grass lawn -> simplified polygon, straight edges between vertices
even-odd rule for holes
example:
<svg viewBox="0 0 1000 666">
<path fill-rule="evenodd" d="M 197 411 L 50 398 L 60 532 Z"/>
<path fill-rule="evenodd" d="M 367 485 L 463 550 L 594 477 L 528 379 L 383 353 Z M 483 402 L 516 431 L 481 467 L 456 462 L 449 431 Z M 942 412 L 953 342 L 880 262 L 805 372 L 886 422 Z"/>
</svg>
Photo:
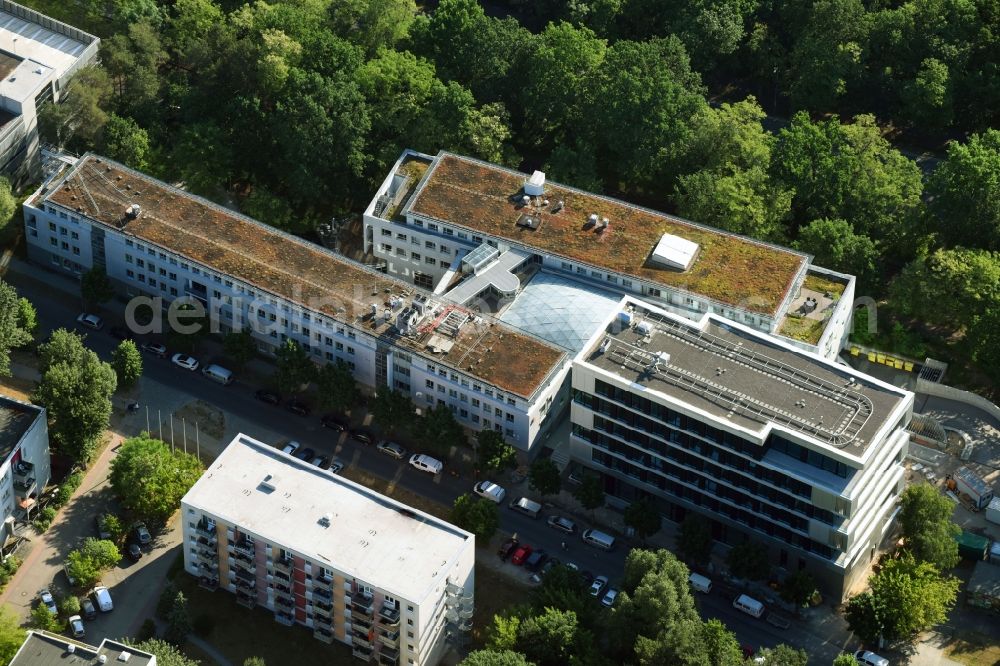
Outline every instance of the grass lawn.
<svg viewBox="0 0 1000 666">
<path fill-rule="evenodd" d="M 528 602 L 531 588 L 489 567 L 477 564 L 475 575 L 475 610 L 474 627 L 472 631 L 472 650 L 483 647 L 486 636 L 486 630 L 491 626 L 494 615 L 500 614 L 505 609 L 515 605 Z M 477 555 L 495 557 L 494 553 L 480 551 Z"/>
<path fill-rule="evenodd" d="M 1000 663 L 1000 640 L 976 633 L 969 633 L 956 638 L 946 649 L 945 653 L 949 658 L 969 666 L 995 666 Z"/>
</svg>

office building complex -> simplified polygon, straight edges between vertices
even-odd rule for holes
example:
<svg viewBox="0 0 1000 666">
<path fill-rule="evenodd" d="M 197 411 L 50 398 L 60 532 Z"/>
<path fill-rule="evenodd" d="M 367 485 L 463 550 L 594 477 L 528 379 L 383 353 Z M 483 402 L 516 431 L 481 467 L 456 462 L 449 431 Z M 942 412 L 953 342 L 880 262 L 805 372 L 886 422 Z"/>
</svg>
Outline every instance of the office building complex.
<svg viewBox="0 0 1000 666">
<path fill-rule="evenodd" d="M 126 664 L 130 666 L 157 666 L 156 656 L 110 639 L 105 639 L 96 647 L 59 635 L 36 629 L 29 630 L 26 639 L 8 666 L 92 666 Z"/>
<path fill-rule="evenodd" d="M 474 535 L 242 434 L 234 439 L 181 501 L 185 569 L 210 589 L 220 587 L 234 594 L 238 603 L 249 608 L 260 606 L 273 611 L 277 623 L 310 627 L 316 639 L 330 644 L 335 640 L 351 645 L 354 657 L 380 664 L 437 664 L 449 638 L 459 640 L 471 627 L 473 608 Z"/>
<path fill-rule="evenodd" d="M 0 395 L 0 487 L 0 508 L 3 518 L 2 544 L 14 536 L 13 525 L 16 520 L 25 521 L 32 516 L 38 495 L 49 481 L 50 473 L 50 457 L 46 413 L 45 409 Z"/>
<path fill-rule="evenodd" d="M 366 248 L 381 262 L 387 272 L 463 304 L 473 302 L 498 309 L 500 320 L 528 324 L 540 318 L 535 301 L 542 300 L 562 319 L 563 294 L 545 284 L 533 285 L 536 280 L 556 281 L 563 292 L 569 280 L 576 290 L 601 294 L 630 295 L 696 320 L 708 311 L 782 338 L 802 348 L 830 359 L 838 355 L 850 324 L 855 278 L 812 265 L 809 255 L 704 226 L 616 200 L 546 181 L 545 174 L 537 171 L 530 176 L 478 160 L 443 152 L 434 157 L 408 151 L 397 161 L 364 214 Z M 547 322 L 539 328 L 543 338 L 554 327 L 557 339 L 563 338 L 565 324 Z M 544 297 L 521 298 L 524 291 L 543 293 Z"/>
<path fill-rule="evenodd" d="M 68 81 L 78 69 L 96 61 L 99 47 L 98 38 L 8 0 L 0 0 L 0 173 L 16 181 L 41 176 L 37 119 L 38 111 L 45 102 L 58 103 L 64 94 Z"/>
<path fill-rule="evenodd" d="M 845 367 L 806 353 L 779 339 L 708 313 L 698 323 L 628 297 L 573 361 L 572 456 L 600 473 L 608 494 L 623 501 L 652 498 L 665 516 L 678 523 L 691 511 L 711 520 L 714 538 L 734 545 L 748 536 L 769 546 L 777 562 L 789 572 L 806 567 L 824 588 L 843 597 L 863 578 L 875 550 L 890 527 L 904 483 L 903 461 L 909 442 L 905 427 L 912 416 L 913 394 Z"/>
</svg>

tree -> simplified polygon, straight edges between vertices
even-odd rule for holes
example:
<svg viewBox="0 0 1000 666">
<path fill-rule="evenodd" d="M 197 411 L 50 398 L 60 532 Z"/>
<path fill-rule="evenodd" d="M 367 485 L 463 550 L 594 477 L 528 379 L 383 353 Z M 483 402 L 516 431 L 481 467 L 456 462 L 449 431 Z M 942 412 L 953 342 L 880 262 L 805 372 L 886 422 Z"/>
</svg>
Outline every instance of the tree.
<svg viewBox="0 0 1000 666">
<path fill-rule="evenodd" d="M 895 307 L 905 314 L 922 319 L 930 323 L 948 327 L 955 331 L 973 328 L 983 312 L 987 312 L 1000 302 L 1000 252 L 956 248 L 938 250 L 928 256 L 915 259 L 901 271 L 890 286 L 890 296 Z"/>
<path fill-rule="evenodd" d="M 565 611 L 554 608 L 547 608 L 540 614 L 524 618 L 519 625 L 517 643 L 518 649 L 530 660 L 541 666 L 561 666 L 568 663 L 578 655 L 587 653 L 581 647 L 593 643 L 592 639 L 581 635 L 588 633 L 579 626 L 576 615 L 573 611 Z"/>
<path fill-rule="evenodd" d="M 993 250 L 1000 250 L 1000 131 L 990 129 L 980 134 L 971 135 L 966 143 L 952 142 L 949 146 L 946 159 L 940 163 L 928 181 L 929 209 L 936 219 L 936 229 L 944 241 L 952 245 Z"/>
<path fill-rule="evenodd" d="M 164 442 L 143 435 L 125 440 L 111 464 L 110 483 L 125 507 L 139 516 L 161 525 L 176 511 L 181 499 L 200 477 L 203 467 L 199 459 L 193 455 L 178 450 L 173 452 Z"/>
<path fill-rule="evenodd" d="M 58 605 L 59 613 L 64 619 L 80 613 L 81 609 L 81 605 L 79 600 L 75 595 L 70 594 L 59 601 Z"/>
<path fill-rule="evenodd" d="M 39 133 L 49 142 L 59 147 L 92 147 L 96 139 L 108 118 L 105 108 L 112 94 L 111 82 L 104 68 L 98 65 L 92 65 L 79 70 L 70 81 L 59 104 L 45 104 L 39 111 Z"/>
<path fill-rule="evenodd" d="M 575 499 L 588 511 L 593 511 L 602 506 L 605 500 L 605 494 L 601 480 L 596 475 L 586 475 L 581 482 L 573 489 L 572 493 Z"/>
<path fill-rule="evenodd" d="M 189 615 L 188 602 L 183 592 L 178 591 L 175 596 L 170 610 L 167 617 L 167 630 L 165 636 L 166 640 L 178 645 L 182 645 L 186 640 L 192 629 L 191 620 Z"/>
<path fill-rule="evenodd" d="M 451 409 L 443 404 L 438 404 L 433 408 L 429 410 L 415 423 L 414 434 L 419 443 L 424 447 L 434 452 L 447 456 L 453 447 L 458 447 L 468 442 L 465 432 L 455 419 Z"/>
<path fill-rule="evenodd" d="M 624 513 L 625 524 L 634 529 L 637 536 L 643 540 L 659 531 L 661 527 L 661 516 L 657 507 L 648 497 L 633 502 L 627 507 Z"/>
<path fill-rule="evenodd" d="M 70 552 L 66 559 L 66 566 L 68 574 L 75 580 L 78 587 L 89 587 L 100 580 L 104 572 L 117 564 L 121 559 L 121 554 L 114 542 L 107 540 L 100 540 L 92 538 L 87 538 L 81 547 Z"/>
<path fill-rule="evenodd" d="M 813 596 L 817 589 L 816 583 L 811 574 L 804 570 L 799 570 L 788 576 L 782 584 L 781 593 L 782 598 L 786 601 L 800 607 L 805 605 Z"/>
<path fill-rule="evenodd" d="M 900 497 L 900 523 L 907 548 L 917 560 L 928 562 L 942 572 L 947 571 L 957 565 L 960 559 L 956 537 L 962 530 L 952 520 L 954 505 L 948 498 L 939 493 L 935 487 L 925 483 L 909 485 Z"/>
<path fill-rule="evenodd" d="M 0 229 L 3 229 L 12 219 L 17 208 L 17 200 L 12 191 L 10 181 L 5 177 L 0 177 Z"/>
<path fill-rule="evenodd" d="M 414 406 L 408 395 L 389 389 L 377 391 L 375 399 L 369 404 L 374 421 L 391 432 L 402 426 L 410 423 L 414 417 Z"/>
<path fill-rule="evenodd" d="M 223 344 L 224 350 L 228 358 L 231 359 L 238 369 L 242 369 L 246 363 L 255 357 L 257 352 L 257 343 L 248 327 L 240 331 L 233 331 L 226 334 L 223 339 Z"/>
<path fill-rule="evenodd" d="M 201 662 L 189 658 L 182 653 L 173 645 L 165 640 L 155 639 L 150 639 L 143 641 L 134 641 L 127 639 L 123 639 L 123 643 L 141 651 L 155 655 L 157 666 L 201 666 Z"/>
<path fill-rule="evenodd" d="M 141 376 L 143 371 L 143 364 L 142 357 L 134 341 L 127 339 L 121 341 L 112 353 L 112 359 L 111 364 L 116 374 L 119 386 L 127 388 L 135 384 Z"/>
<path fill-rule="evenodd" d="M 21 628 L 19 619 L 15 617 L 7 605 L 0 607 L 0 662 L 9 664 L 23 643 L 26 637 L 26 632 Z"/>
<path fill-rule="evenodd" d="M 688 513 L 681 524 L 677 541 L 677 549 L 688 562 L 706 562 L 710 559 L 713 541 L 710 527 L 706 520 L 697 514 Z"/>
<path fill-rule="evenodd" d="M 476 450 L 479 467 L 485 472 L 500 472 L 506 469 L 515 467 L 517 463 L 516 452 L 513 446 L 506 442 L 501 433 L 491 429 L 483 429 L 476 435 L 477 445 Z"/>
<path fill-rule="evenodd" d="M 871 25 L 861 0 L 821 0 L 812 4 L 806 18 L 806 27 L 799 36 L 790 55 L 792 70 L 790 88 L 793 107 L 818 111 L 831 109 L 859 79 L 863 70 L 862 53 Z"/>
<path fill-rule="evenodd" d="M 543 496 L 558 493 L 561 487 L 560 471 L 554 461 L 548 458 L 540 458 L 531 464 L 529 471 L 529 483 L 530 487 L 538 492 Z"/>
<path fill-rule="evenodd" d="M 549 607 L 574 612 L 581 626 L 594 628 L 597 617 L 597 610 L 589 593 L 589 588 L 585 588 L 579 572 L 564 565 L 559 565 L 552 568 L 542 579 L 541 585 L 535 587 L 531 594 L 531 610 L 523 612 L 523 616 L 540 613 Z M 510 645 L 516 647 L 516 642 Z"/>
<path fill-rule="evenodd" d="M 275 351 L 277 368 L 274 376 L 279 390 L 284 393 L 296 393 L 302 390 L 303 385 L 310 383 L 314 379 L 317 369 L 306 350 L 299 345 L 295 340 L 289 338 Z"/>
<path fill-rule="evenodd" d="M 101 140 L 103 153 L 109 157 L 137 170 L 144 170 L 148 168 L 148 161 L 150 150 L 150 140 L 147 131 L 139 126 L 132 118 L 122 117 L 112 113 L 104 127 Z"/>
<path fill-rule="evenodd" d="M 104 516 L 104 529 L 110 536 L 110 540 L 116 543 L 120 543 L 126 532 L 126 529 L 118 515 L 107 513 Z"/>
<path fill-rule="evenodd" d="M 320 367 L 317 373 L 316 379 L 318 399 L 320 404 L 323 408 L 343 412 L 351 408 L 358 400 L 360 396 L 356 381 L 349 367 L 339 358 L 336 363 L 328 363 Z"/>
<path fill-rule="evenodd" d="M 60 450 L 78 463 L 86 463 L 91 457 L 98 441 L 109 424 L 112 407 L 110 399 L 117 386 L 115 371 L 92 351 L 84 347 L 80 336 L 61 329 L 53 333 L 52 341 L 41 348 L 42 377 L 33 394 L 32 400 L 47 407 L 51 432 Z"/>
<path fill-rule="evenodd" d="M 780 239 L 783 232 L 781 224 L 788 214 L 792 198 L 792 191 L 773 187 L 766 171 L 759 166 L 748 170 L 736 169 L 729 173 L 703 170 L 679 178 L 676 191 L 678 210 L 683 217 L 739 234 L 746 235 L 759 239 L 772 240 Z"/>
<path fill-rule="evenodd" d="M 450 514 L 450 520 L 460 527 L 472 533 L 484 543 L 490 540 L 499 526 L 500 518 L 497 504 L 493 501 L 468 494 L 463 494 L 456 499 Z"/>
<path fill-rule="evenodd" d="M 867 236 L 855 233 L 852 225 L 845 220 L 822 218 L 810 222 L 804 227 L 800 229 L 798 238 L 792 245 L 797 249 L 813 255 L 816 264 L 857 276 L 859 282 L 867 286 L 871 286 L 876 275 L 880 254 L 879 244 Z"/>
<path fill-rule="evenodd" d="M 764 659 L 759 663 L 765 666 L 807 666 L 808 662 L 808 655 L 804 650 L 796 649 L 784 644 L 780 644 L 773 648 L 761 648 L 759 655 Z"/>
<path fill-rule="evenodd" d="M 58 617 L 44 604 L 39 603 L 31 612 L 30 626 L 34 628 L 54 633 L 58 633 L 62 631 L 63 627 L 63 623 L 59 621 Z"/>
<path fill-rule="evenodd" d="M 114 288 L 109 279 L 105 271 L 98 267 L 94 267 L 82 275 L 81 282 L 81 296 L 86 307 L 93 307 L 111 300 L 115 294 Z"/>
<path fill-rule="evenodd" d="M 24 346 L 31 342 L 32 338 L 30 331 L 25 328 L 25 323 L 20 314 L 20 300 L 15 289 L 0 278 L 0 376 L 10 376 L 10 353 L 12 349 Z"/>
<path fill-rule="evenodd" d="M 750 541 L 746 541 L 731 548 L 727 556 L 727 564 L 732 574 L 736 577 L 751 580 L 765 580 L 770 572 L 770 567 L 766 548 L 758 543 Z"/>
<path fill-rule="evenodd" d="M 832 664 L 832 666 L 859 666 L 859 665 L 853 654 L 847 653 L 840 653 L 835 659 Z"/>
<path fill-rule="evenodd" d="M 38 325 L 37 311 L 31 302 L 26 298 L 21 297 L 18 301 L 18 314 L 17 318 L 19 327 L 33 337 L 37 331 Z"/>
<path fill-rule="evenodd" d="M 243 666 L 266 666 L 266 663 L 264 659 L 260 657 L 249 657 L 243 661 Z"/>
<path fill-rule="evenodd" d="M 471 652 L 460 664 L 460 666 L 534 666 L 522 654 L 509 650 L 483 649 Z"/>
</svg>

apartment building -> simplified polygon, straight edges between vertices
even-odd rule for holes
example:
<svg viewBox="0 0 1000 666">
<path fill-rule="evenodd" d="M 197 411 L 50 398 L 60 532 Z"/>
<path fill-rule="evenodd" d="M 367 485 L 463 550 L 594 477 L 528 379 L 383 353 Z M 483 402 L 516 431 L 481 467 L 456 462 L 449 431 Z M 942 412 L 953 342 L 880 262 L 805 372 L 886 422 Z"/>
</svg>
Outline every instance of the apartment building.
<svg viewBox="0 0 1000 666">
<path fill-rule="evenodd" d="M 67 82 L 77 70 L 96 61 L 100 40 L 96 37 L 8 0 L 0 0 L 0 173 L 17 182 L 41 176 L 37 119 L 38 110 L 47 102 L 58 103 L 64 95 Z"/>
<path fill-rule="evenodd" d="M 829 593 L 841 599 L 864 578 L 873 554 L 890 527 L 904 483 L 903 461 L 909 442 L 905 428 L 912 416 L 913 394 L 716 315 L 707 313 L 697 322 L 627 297 L 573 361 L 572 457 L 601 474 L 608 494 L 620 503 L 651 497 L 663 515 L 678 523 L 691 511 L 711 520 L 714 539 L 735 545 L 748 537 L 768 545 L 777 565 L 790 572 L 806 567 Z"/>
<path fill-rule="evenodd" d="M 46 412 L 43 408 L 0 395 L 0 487 L 0 509 L 3 519 L 3 532 L 0 543 L 4 543 L 14 535 L 13 526 L 15 521 L 26 521 L 34 512 L 37 498 L 50 479 L 50 459 Z"/>
<path fill-rule="evenodd" d="M 387 665 L 437 665 L 449 639 L 459 641 L 470 630 L 473 611 L 475 540 L 474 535 L 330 472 L 318 468 L 241 434 L 229 444 L 181 502 L 185 569 L 209 589 L 221 588 L 235 595 L 235 602 L 248 608 L 263 607 L 273 612 L 276 622 L 290 626 L 297 624 L 310 628 L 315 638 L 329 644 L 335 640 L 350 645 L 354 658 Z"/>
<path fill-rule="evenodd" d="M 99 646 L 94 646 L 56 634 L 31 628 L 27 633 L 26 639 L 8 666 L 53 666 L 57 665 L 88 666 L 98 666 L 106 664 L 126 664 L 130 666 L 156 666 L 157 662 L 155 655 L 131 647 L 117 641 L 105 638 Z"/>
<path fill-rule="evenodd" d="M 549 181 L 541 171 L 529 175 L 444 151 L 434 157 L 406 150 L 393 167 L 364 213 L 365 246 L 389 273 L 462 303 L 474 302 L 497 308 L 499 317 L 537 275 L 557 276 L 598 292 L 632 296 L 695 320 L 710 312 L 785 339 L 788 343 L 833 359 L 842 347 L 851 320 L 855 278 L 813 265 L 808 255 Z"/>
<path fill-rule="evenodd" d="M 473 430 L 494 428 L 516 447 L 527 450 L 552 423 L 551 416 L 568 406 L 568 374 L 571 358 L 567 350 L 477 310 L 453 302 L 134 171 L 102 157 L 88 154 L 54 174 L 24 205 L 28 255 L 35 263 L 77 277 L 94 266 L 105 271 L 123 296 L 149 298 L 167 304 L 182 299 L 203 303 L 219 333 L 250 328 L 262 352 L 270 354 L 288 338 L 297 341 L 319 363 L 343 361 L 361 384 L 377 390 L 386 387 L 409 394 L 419 409 L 446 404 L 461 424 Z"/>
</svg>

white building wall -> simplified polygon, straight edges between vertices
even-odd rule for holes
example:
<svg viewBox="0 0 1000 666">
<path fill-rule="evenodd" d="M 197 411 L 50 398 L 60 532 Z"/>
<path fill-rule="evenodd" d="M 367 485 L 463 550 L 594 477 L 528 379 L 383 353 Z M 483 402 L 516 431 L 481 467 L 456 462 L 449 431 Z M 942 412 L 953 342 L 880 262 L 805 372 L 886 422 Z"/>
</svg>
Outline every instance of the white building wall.
<svg viewBox="0 0 1000 666">
<path fill-rule="evenodd" d="M 51 468 L 49 442 L 46 413 L 44 409 L 31 405 L 25 405 L 26 409 L 37 411 L 37 415 L 7 459 L 0 467 L 0 511 L 2 515 L 0 523 L 14 516 L 17 506 L 17 494 L 14 487 L 13 460 L 20 454 L 20 458 L 34 465 L 32 476 L 35 480 L 35 489 L 33 493 L 36 497 L 40 495 L 50 479 Z M 3 396 L 0 401 L 9 401 L 22 404 Z"/>
</svg>

